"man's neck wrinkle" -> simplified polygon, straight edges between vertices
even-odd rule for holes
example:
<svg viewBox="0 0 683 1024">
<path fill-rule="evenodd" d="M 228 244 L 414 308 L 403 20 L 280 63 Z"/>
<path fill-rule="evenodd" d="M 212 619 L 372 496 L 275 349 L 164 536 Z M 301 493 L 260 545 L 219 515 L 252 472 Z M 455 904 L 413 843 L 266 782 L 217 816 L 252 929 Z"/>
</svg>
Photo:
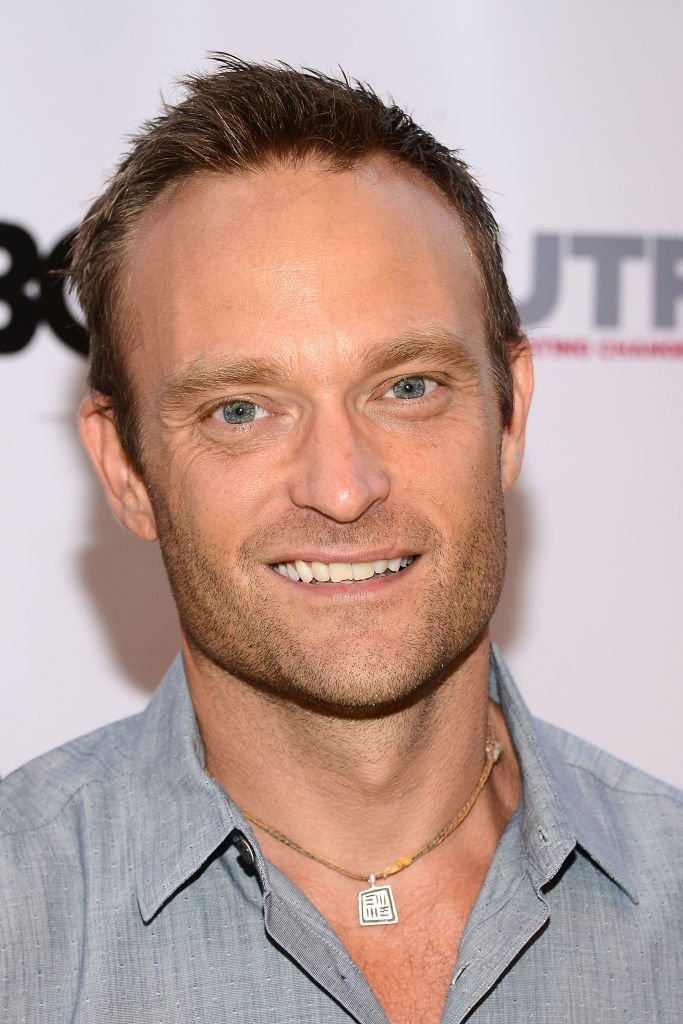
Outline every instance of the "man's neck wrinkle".
<svg viewBox="0 0 683 1024">
<path fill-rule="evenodd" d="M 341 849 L 354 863 L 387 848 L 393 857 L 411 852 L 411 843 L 417 848 L 453 816 L 470 795 L 483 766 L 487 711 L 488 648 L 477 650 L 436 692 L 396 714 L 368 720 L 335 719 L 264 698 L 263 694 L 243 682 L 214 677 L 186 653 L 187 674 L 206 753 L 206 770 L 219 781 L 240 808 L 305 846 L 308 841 L 314 850 L 332 855 Z"/>
</svg>

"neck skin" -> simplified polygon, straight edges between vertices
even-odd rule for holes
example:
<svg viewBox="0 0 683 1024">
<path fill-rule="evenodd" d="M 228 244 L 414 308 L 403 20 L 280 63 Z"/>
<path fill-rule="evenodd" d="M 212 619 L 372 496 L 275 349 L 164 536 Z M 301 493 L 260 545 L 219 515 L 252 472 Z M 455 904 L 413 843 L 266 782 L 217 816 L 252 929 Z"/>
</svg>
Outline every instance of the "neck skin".
<svg viewBox="0 0 683 1024">
<path fill-rule="evenodd" d="M 205 748 L 207 772 L 218 780 L 243 810 L 290 837 L 296 843 L 353 871 L 378 873 L 400 856 L 412 855 L 458 813 L 474 789 L 484 764 L 487 720 L 504 753 L 467 822 L 485 845 L 494 847 L 519 798 L 519 770 L 501 712 L 488 698 L 489 638 L 485 632 L 456 667 L 439 685 L 401 710 L 375 718 L 357 719 L 332 717 L 271 696 L 218 670 L 184 642 L 183 651 L 189 685 Z M 278 863 L 278 842 L 266 839 L 263 849 Z M 281 847 L 285 865 L 291 860 L 291 852 Z"/>
</svg>

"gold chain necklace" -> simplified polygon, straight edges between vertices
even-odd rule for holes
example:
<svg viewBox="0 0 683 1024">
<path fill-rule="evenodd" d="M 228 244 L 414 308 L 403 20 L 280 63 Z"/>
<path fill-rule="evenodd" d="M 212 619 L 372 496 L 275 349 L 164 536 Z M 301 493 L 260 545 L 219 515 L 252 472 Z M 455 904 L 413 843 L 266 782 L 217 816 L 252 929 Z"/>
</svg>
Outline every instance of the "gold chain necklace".
<svg viewBox="0 0 683 1024">
<path fill-rule="evenodd" d="M 305 857 L 351 879 L 362 881 L 368 880 L 370 888 L 361 891 L 358 895 L 359 922 L 362 926 L 392 924 L 399 922 L 394 895 L 390 884 L 376 886 L 376 878 L 385 879 L 404 870 L 441 844 L 463 823 L 475 804 L 502 752 L 501 744 L 495 739 L 488 724 L 487 729 L 484 766 L 472 793 L 458 812 L 434 837 L 411 856 L 400 857 L 382 871 L 374 873 L 357 872 L 351 871 L 324 857 L 302 847 L 289 837 L 243 810 L 244 817 L 251 823 L 291 849 Z"/>
</svg>

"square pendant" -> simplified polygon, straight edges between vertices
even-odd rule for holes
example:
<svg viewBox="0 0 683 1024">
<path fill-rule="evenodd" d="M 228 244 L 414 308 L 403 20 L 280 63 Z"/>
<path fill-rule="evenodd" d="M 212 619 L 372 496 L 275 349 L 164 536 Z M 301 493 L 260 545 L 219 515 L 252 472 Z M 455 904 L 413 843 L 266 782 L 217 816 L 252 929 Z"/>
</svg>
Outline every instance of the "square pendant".
<svg viewBox="0 0 683 1024">
<path fill-rule="evenodd" d="M 394 924 L 398 922 L 398 918 L 392 890 L 390 884 L 379 886 L 371 885 L 371 888 L 360 892 L 358 897 L 359 909 L 359 921 L 362 926 Z"/>
</svg>

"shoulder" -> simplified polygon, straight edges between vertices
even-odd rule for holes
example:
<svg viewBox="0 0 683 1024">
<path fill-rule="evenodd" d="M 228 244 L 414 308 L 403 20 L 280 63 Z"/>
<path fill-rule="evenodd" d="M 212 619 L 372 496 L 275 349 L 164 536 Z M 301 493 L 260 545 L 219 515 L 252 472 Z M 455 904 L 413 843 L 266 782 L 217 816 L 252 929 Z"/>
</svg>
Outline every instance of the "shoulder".
<svg viewBox="0 0 683 1024">
<path fill-rule="evenodd" d="M 84 914 L 93 872 L 105 871 L 113 892 L 120 894 L 123 870 L 111 867 L 118 856 L 114 839 L 124 833 L 129 801 L 129 772 L 141 715 L 98 730 L 35 759 L 6 777 L 0 784 L 0 918 L 3 937 L 14 954 L 8 957 L 0 979 L 0 1005 L 9 998 L 15 1008 L 23 1007 L 26 1020 L 43 1019 L 38 1000 L 43 992 L 53 992 L 53 1001 L 71 1015 L 77 989 L 86 928 Z M 104 894 L 98 890 L 95 897 L 101 902 Z"/>
<path fill-rule="evenodd" d="M 645 887 L 656 877 L 661 884 L 683 888 L 683 791 L 655 778 L 597 747 L 552 725 L 536 720 L 537 734 L 545 750 L 547 761 L 554 773 L 560 790 L 571 808 L 580 835 L 591 838 L 597 830 L 608 836 L 611 842 Z"/>
<path fill-rule="evenodd" d="M 643 797 L 647 800 L 663 801 L 665 806 L 669 806 L 673 814 L 683 814 L 683 791 L 650 775 L 581 738 L 546 722 L 535 719 L 536 728 L 545 745 L 550 746 L 561 756 L 563 762 L 583 784 L 590 788 L 613 792 L 616 798 Z"/>
<path fill-rule="evenodd" d="M 142 717 L 138 715 L 112 724 L 72 741 L 29 762 L 12 773 L 0 782 L 0 848 L 4 839 L 22 832 L 32 832 L 43 829 L 59 819 L 73 802 L 77 801 L 92 789 L 113 788 L 129 770 L 131 753 L 139 733 Z"/>
</svg>

